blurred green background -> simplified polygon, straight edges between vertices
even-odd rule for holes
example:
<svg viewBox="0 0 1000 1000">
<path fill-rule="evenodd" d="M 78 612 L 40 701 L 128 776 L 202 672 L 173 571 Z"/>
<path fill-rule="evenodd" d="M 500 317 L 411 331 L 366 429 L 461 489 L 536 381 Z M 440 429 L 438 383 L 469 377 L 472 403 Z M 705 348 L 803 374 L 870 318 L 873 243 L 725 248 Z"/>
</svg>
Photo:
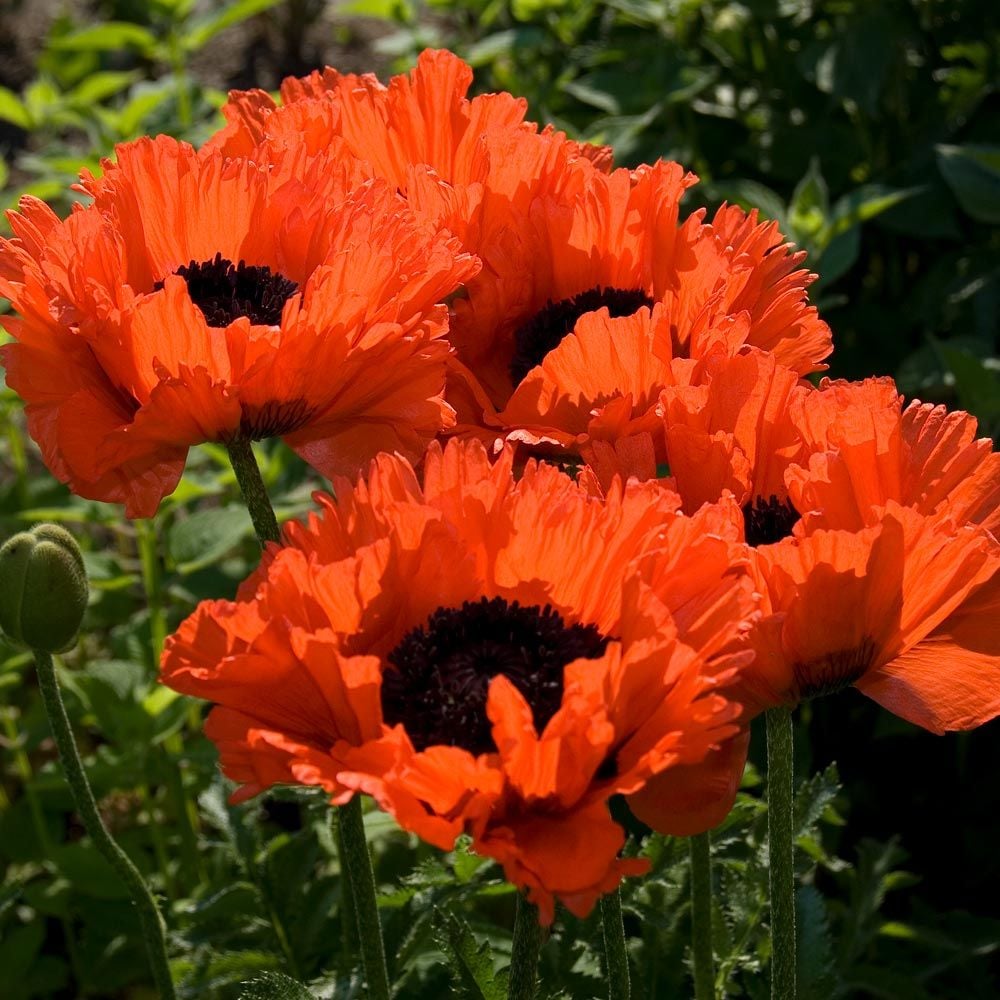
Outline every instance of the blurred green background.
<svg viewBox="0 0 1000 1000">
<path fill-rule="evenodd" d="M 477 91 L 505 89 L 528 98 L 531 118 L 615 147 L 618 164 L 676 158 L 701 176 L 688 207 L 735 201 L 778 219 L 819 277 L 811 293 L 835 333 L 834 376 L 894 375 L 905 394 L 974 411 L 986 435 L 1000 435 L 1000 17 L 995 0 L 765 0 L 737 3 L 684 0 L 442 0 L 438 2 L 289 0 L 0 0 L 0 208 L 31 192 L 67 212 L 75 175 L 127 139 L 163 131 L 200 143 L 216 126 L 227 88 L 265 87 L 323 64 L 386 76 L 408 68 L 424 46 L 451 47 L 475 66 Z M 191 996 L 234 996 L 246 970 L 281 969 L 299 979 L 316 974 L 341 928 L 336 870 L 315 801 L 303 799 L 227 811 L 196 706 L 156 688 L 154 647 L 200 597 L 232 593 L 256 554 L 224 454 L 208 446 L 194 451 L 184 482 L 153 523 L 126 524 L 115 510 L 73 498 L 46 474 L 25 434 L 18 399 L 0 394 L 0 534 L 42 517 L 62 520 L 82 535 L 95 588 L 85 647 L 73 655 L 68 699 L 110 818 L 174 903 L 170 919 Z M 838 763 L 843 789 L 813 788 L 806 817 L 823 835 L 802 832 L 808 893 L 799 901 L 818 948 L 806 996 L 993 997 L 999 995 L 1000 725 L 943 739 L 912 729 L 849 692 L 804 708 L 798 721 L 801 775 Z M 0 645 L 0 996 L 143 996 L 144 965 L 123 903 L 80 847 L 25 657 Z M 461 955 L 471 939 L 429 916 L 431 903 L 450 897 L 502 951 L 512 903 L 491 865 L 481 869 L 460 852 L 442 869 L 427 850 L 371 814 L 383 885 L 396 885 L 420 858 L 423 874 L 388 897 L 390 940 L 404 950 L 405 996 L 436 996 L 443 987 L 427 955 Z M 677 921 L 645 929 L 660 907 L 683 907 L 676 845 L 658 839 L 662 881 L 625 901 L 634 956 L 654 992 L 684 983 Z M 749 888 L 739 911 L 726 912 L 729 990 L 750 995 L 763 960 L 759 917 Z M 304 512 L 315 480 L 285 449 L 262 449 L 269 484 L 285 516 Z M 579 921 L 550 948 L 549 974 L 575 997 L 599 959 L 572 943 Z M 762 877 L 744 856 L 759 817 L 748 800 L 717 860 L 735 886 Z M 349 965 L 337 962 L 341 984 L 320 995 L 356 996 Z M 310 906 L 330 919 L 305 925 Z"/>
</svg>

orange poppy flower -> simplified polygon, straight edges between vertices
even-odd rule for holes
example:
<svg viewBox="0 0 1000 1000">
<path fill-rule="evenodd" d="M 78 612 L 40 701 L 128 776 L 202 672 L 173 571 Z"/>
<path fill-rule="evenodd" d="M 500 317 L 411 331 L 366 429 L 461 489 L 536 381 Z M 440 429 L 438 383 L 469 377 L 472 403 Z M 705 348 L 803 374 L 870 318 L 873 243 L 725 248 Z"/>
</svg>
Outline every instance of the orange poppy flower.
<svg viewBox="0 0 1000 1000">
<path fill-rule="evenodd" d="M 853 683 L 899 715 L 936 732 L 975 727 L 1000 712 L 1000 635 L 989 615 L 973 613 L 1000 599 L 1000 548 L 994 534 L 1000 519 L 1000 460 L 988 439 L 976 439 L 973 417 L 915 401 L 905 408 L 892 380 L 883 378 L 854 383 L 824 380 L 817 390 L 807 387 L 770 355 L 748 349 L 743 355 L 719 362 L 706 386 L 666 387 L 661 396 L 668 460 L 675 487 L 689 511 L 730 491 L 742 508 L 765 613 L 751 640 L 758 657 L 743 676 L 752 706 L 789 703 Z M 936 673 L 926 666 L 936 656 Z"/>
<path fill-rule="evenodd" d="M 922 514 L 889 500 L 874 525 L 857 531 L 820 529 L 756 550 L 757 568 L 770 614 L 751 639 L 758 657 L 743 679 L 747 689 L 762 707 L 830 693 L 852 685 L 900 717 L 935 733 L 974 728 L 1000 714 L 1000 547 L 991 534 L 971 525 L 961 526 L 947 516 Z"/>
<path fill-rule="evenodd" d="M 222 111 L 228 122 L 206 145 L 227 155 L 245 157 L 264 148 L 304 142 L 315 153 L 339 138 L 353 156 L 369 164 L 373 176 L 383 177 L 404 193 L 409 190 L 414 166 L 425 166 L 450 185 L 460 187 L 484 181 L 484 137 L 493 133 L 537 134 L 538 125 L 525 121 L 527 101 L 504 92 L 467 97 L 473 78 L 472 69 L 451 51 L 423 50 L 412 72 L 395 76 L 385 86 L 373 75 L 342 74 L 329 66 L 302 79 L 286 78 L 280 87 L 281 105 L 262 90 L 232 91 Z M 610 167 L 611 149 L 583 143 L 566 142 L 573 154 L 604 170 Z"/>
<path fill-rule="evenodd" d="M 988 439 L 976 439 L 974 418 L 916 401 L 905 408 L 890 378 L 853 383 L 824 381 L 815 390 L 765 352 L 746 347 L 735 357 L 715 357 L 702 385 L 668 385 L 662 390 L 663 443 L 672 478 L 668 482 L 689 512 L 729 494 L 740 507 L 762 604 L 762 618 L 747 638 L 756 658 L 740 675 L 737 698 L 745 707 L 744 723 L 761 710 L 854 686 L 899 716 L 936 733 L 972 728 L 1000 715 L 1000 549 L 995 536 L 1000 498 L 1000 461 Z M 723 818 L 746 760 L 745 734 L 723 745 L 695 769 L 703 778 L 686 814 Z M 598 472 L 603 480 L 627 467 L 620 455 L 607 453 Z M 637 796 L 636 811 L 657 795 L 652 782 Z M 656 780 L 668 790 L 671 774 Z M 646 821 L 663 830 L 655 814 Z"/>
<path fill-rule="evenodd" d="M 3 321 L 16 342 L 2 349 L 8 383 L 26 400 L 29 428 L 52 472 L 83 497 L 125 503 L 128 516 L 151 516 L 181 476 L 187 448 L 196 442 L 280 436 L 324 474 L 354 474 L 381 448 L 416 456 L 454 416 L 444 400 L 447 313 L 442 300 L 473 275 L 479 265 L 441 228 L 416 220 L 384 182 L 360 183 L 355 163 L 334 146 L 326 159 L 311 159 L 290 148 L 268 166 L 198 152 L 166 136 L 122 145 L 101 179 L 83 178 L 93 203 L 61 221 L 42 202 L 28 198 L 11 218 L 15 239 L 0 241 L 0 292 L 21 315 Z"/>
<path fill-rule="evenodd" d="M 432 444 L 421 488 L 407 462 L 387 455 L 375 460 L 367 483 L 337 483 L 337 500 L 317 495 L 323 513 L 285 528 L 284 547 L 270 545 L 259 570 L 243 584 L 236 601 L 204 602 L 166 643 L 161 676 L 172 688 L 216 701 L 205 731 L 219 746 L 224 772 L 239 783 L 238 801 L 279 782 L 319 785 L 338 803 L 361 791 L 371 795 L 404 826 L 444 850 L 468 832 L 477 851 L 500 860 L 510 881 L 526 889 L 548 924 L 556 898 L 581 916 L 625 875 L 645 870 L 643 860 L 617 858 L 625 836 L 607 812 L 607 798 L 614 793 L 635 794 L 659 774 L 699 761 L 735 729 L 731 721 L 740 711 L 722 693 L 748 655 L 728 651 L 755 614 L 748 576 L 733 527 L 733 511 L 721 505 L 689 518 L 677 512 L 677 498 L 652 484 L 617 489 L 600 501 L 553 467 L 531 463 L 515 483 L 510 449 L 491 467 L 481 443 L 452 441 L 444 451 Z M 689 798 L 683 788 L 658 806 L 682 820 Z"/>
<path fill-rule="evenodd" d="M 805 289 L 813 277 L 798 267 L 803 255 L 790 253 L 773 223 L 762 223 L 733 206 L 722 208 L 708 226 L 698 212 L 679 222 L 681 196 L 696 180 L 676 164 L 660 162 L 650 167 L 586 175 L 584 193 L 542 193 L 509 224 L 504 246 L 469 243 L 483 259 L 484 268 L 457 302 L 449 336 L 457 351 L 456 378 L 449 382 L 449 396 L 459 414 L 458 431 L 474 432 L 477 419 L 484 435 L 582 452 L 596 439 L 613 443 L 621 434 L 632 435 L 652 420 L 658 391 L 674 381 L 649 354 L 647 324 L 625 323 L 645 309 L 662 308 L 659 361 L 704 360 L 711 352 L 735 353 L 744 343 L 765 349 L 800 375 L 821 369 L 831 347 L 829 330 L 806 300 Z M 597 370 L 581 365 L 580 356 L 612 359 Z M 581 326 L 581 321 L 602 311 L 604 320 Z"/>
</svg>

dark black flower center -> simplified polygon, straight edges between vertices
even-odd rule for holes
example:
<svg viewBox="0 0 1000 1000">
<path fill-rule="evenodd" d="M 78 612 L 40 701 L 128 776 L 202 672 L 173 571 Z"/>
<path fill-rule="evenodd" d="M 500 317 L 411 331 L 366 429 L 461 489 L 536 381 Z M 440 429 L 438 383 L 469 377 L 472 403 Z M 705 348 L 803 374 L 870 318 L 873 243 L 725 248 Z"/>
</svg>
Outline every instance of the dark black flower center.
<svg viewBox="0 0 1000 1000">
<path fill-rule="evenodd" d="M 266 266 L 247 265 L 242 259 L 236 264 L 217 253 L 214 259 L 179 266 L 174 273 L 185 279 L 192 302 L 202 311 L 208 326 L 223 328 L 238 317 L 247 316 L 254 325 L 275 325 L 279 323 L 285 302 L 298 290 L 298 284 Z M 162 289 L 164 282 L 156 282 L 154 290 Z"/>
<path fill-rule="evenodd" d="M 510 364 L 511 379 L 515 389 L 529 372 L 572 331 L 578 319 L 585 314 L 607 306 L 611 317 L 622 317 L 632 315 L 643 307 L 652 307 L 655 303 L 642 290 L 625 290 L 598 286 L 573 297 L 555 302 L 551 300 L 533 317 L 518 328 L 514 335 L 514 354 Z"/>
<path fill-rule="evenodd" d="M 875 649 L 874 640 L 866 637 L 859 646 L 830 653 L 809 662 L 794 664 L 793 670 L 799 697 L 804 700 L 835 693 L 853 684 L 871 667 Z"/>
<path fill-rule="evenodd" d="M 459 746 L 475 754 L 496 751 L 485 707 L 490 679 L 502 673 L 515 685 L 531 706 L 535 727 L 540 733 L 562 704 L 564 666 L 575 659 L 601 657 L 609 640 L 592 625 L 568 624 L 550 605 L 523 607 L 499 597 L 464 603 L 460 608 L 438 608 L 425 624 L 410 631 L 387 657 L 390 665 L 383 674 L 381 696 L 384 721 L 390 725 L 403 724 L 417 751 L 433 745 Z"/>
<path fill-rule="evenodd" d="M 746 542 L 752 546 L 773 544 L 791 535 L 793 526 L 799 519 L 799 514 L 788 499 L 780 500 L 773 494 L 766 500 L 760 497 L 755 498 L 743 505 L 742 512 L 744 517 Z"/>
</svg>

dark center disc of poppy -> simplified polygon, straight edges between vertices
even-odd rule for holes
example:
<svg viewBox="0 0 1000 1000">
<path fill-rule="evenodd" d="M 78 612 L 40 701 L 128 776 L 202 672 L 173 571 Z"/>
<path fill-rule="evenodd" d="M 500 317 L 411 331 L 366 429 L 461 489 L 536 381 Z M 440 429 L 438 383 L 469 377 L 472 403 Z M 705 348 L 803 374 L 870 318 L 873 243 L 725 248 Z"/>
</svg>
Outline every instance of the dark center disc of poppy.
<svg viewBox="0 0 1000 1000">
<path fill-rule="evenodd" d="M 540 311 L 516 330 L 514 336 L 514 354 L 509 367 L 512 382 L 515 389 L 529 372 L 572 331 L 578 319 L 586 313 L 607 307 L 612 318 L 630 316 L 643 307 L 653 307 L 654 301 L 641 290 L 627 290 L 597 286 L 576 296 L 555 302 L 550 299 Z"/>
<path fill-rule="evenodd" d="M 758 496 L 741 507 L 745 525 L 745 536 L 747 544 L 755 546 L 775 543 L 791 535 L 793 526 L 799 519 L 799 514 L 788 499 L 780 500 L 773 494 L 766 500 Z"/>
<path fill-rule="evenodd" d="M 464 603 L 460 608 L 439 608 L 429 618 L 427 624 L 409 631 L 387 657 L 390 666 L 383 675 L 381 696 L 384 721 L 390 725 L 403 724 L 417 751 L 435 745 L 459 746 L 476 755 L 496 750 L 485 708 L 490 679 L 502 673 L 522 693 L 531 708 L 536 729 L 540 732 L 561 706 L 563 691 L 563 666 L 576 659 L 601 657 L 609 640 L 592 625 L 566 624 L 562 616 L 549 605 L 524 607 L 499 597 Z"/>
<path fill-rule="evenodd" d="M 298 289 L 297 283 L 265 266 L 248 265 L 242 260 L 236 264 L 217 253 L 214 259 L 179 266 L 174 273 L 184 278 L 192 301 L 202 312 L 209 327 L 223 328 L 238 317 L 247 316 L 254 325 L 274 325 L 279 324 L 284 304 Z M 154 290 L 161 290 L 164 284 L 161 280 L 154 285 Z"/>
</svg>

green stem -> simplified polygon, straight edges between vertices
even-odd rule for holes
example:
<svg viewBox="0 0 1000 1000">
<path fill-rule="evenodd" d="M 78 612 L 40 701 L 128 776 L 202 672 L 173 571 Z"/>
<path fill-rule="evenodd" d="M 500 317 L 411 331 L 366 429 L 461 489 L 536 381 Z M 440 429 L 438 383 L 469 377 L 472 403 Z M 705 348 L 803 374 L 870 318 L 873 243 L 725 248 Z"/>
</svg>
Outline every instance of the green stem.
<svg viewBox="0 0 1000 1000">
<path fill-rule="evenodd" d="M 369 995 L 372 1000 L 388 1000 L 390 993 L 371 857 L 365 836 L 360 795 L 355 795 L 348 803 L 338 809 L 339 841 L 342 850 L 341 865 L 342 876 L 346 877 L 353 905 Z"/>
<path fill-rule="evenodd" d="M 620 888 L 600 898 L 600 906 L 607 967 L 607 974 L 610 1000 L 629 1000 L 631 993 L 628 957 L 623 923 Z"/>
<path fill-rule="evenodd" d="M 243 437 L 237 437 L 230 440 L 227 445 L 230 460 L 258 538 L 262 547 L 268 542 L 280 542 L 280 530 L 253 452 L 250 440 Z"/>
<path fill-rule="evenodd" d="M 692 957 L 695 1000 L 715 1000 L 715 980 L 712 923 L 712 885 L 710 843 L 710 833 L 706 832 L 689 838 L 691 873 L 692 932 Z"/>
<path fill-rule="evenodd" d="M 766 712 L 767 754 L 767 788 L 772 957 L 771 976 L 771 1000 L 794 1000 L 796 993 L 796 946 L 793 835 L 793 728 L 790 708 L 781 705 Z"/>
<path fill-rule="evenodd" d="M 174 1000 L 175 994 L 167 957 L 164 924 L 153 895 L 133 863 L 112 838 L 103 823 L 77 749 L 58 685 L 53 659 L 48 652 L 35 651 L 40 693 L 77 810 L 93 843 L 125 883 L 137 911 L 154 980 L 162 1000 Z"/>
<path fill-rule="evenodd" d="M 345 976 L 349 976 L 353 963 L 353 937 L 352 928 L 356 928 L 355 908 L 351 886 L 346 876 L 346 866 L 342 824 L 336 816 L 336 811 L 334 825 L 337 844 L 338 859 L 342 872 L 345 876 L 341 880 L 341 903 L 340 907 L 341 943 L 340 972 Z"/>
<path fill-rule="evenodd" d="M 541 937 L 537 907 L 527 901 L 523 895 L 518 894 L 515 915 L 508 992 L 508 1000 L 534 1000 L 537 992 L 537 976 Z"/>
<path fill-rule="evenodd" d="M 390 992 L 371 858 L 365 837 L 360 797 L 356 796 L 338 811 L 342 873 L 348 883 L 357 925 L 369 997 L 373 1000 L 388 1000 Z M 227 443 L 227 451 L 261 546 L 270 541 L 280 542 L 280 531 L 249 440 L 238 436 Z"/>
<path fill-rule="evenodd" d="M 137 540 L 139 551 L 143 584 L 149 612 L 154 667 L 158 666 L 160 656 L 168 630 L 162 598 L 162 590 L 157 537 L 154 522 L 149 519 L 136 521 Z"/>
</svg>

